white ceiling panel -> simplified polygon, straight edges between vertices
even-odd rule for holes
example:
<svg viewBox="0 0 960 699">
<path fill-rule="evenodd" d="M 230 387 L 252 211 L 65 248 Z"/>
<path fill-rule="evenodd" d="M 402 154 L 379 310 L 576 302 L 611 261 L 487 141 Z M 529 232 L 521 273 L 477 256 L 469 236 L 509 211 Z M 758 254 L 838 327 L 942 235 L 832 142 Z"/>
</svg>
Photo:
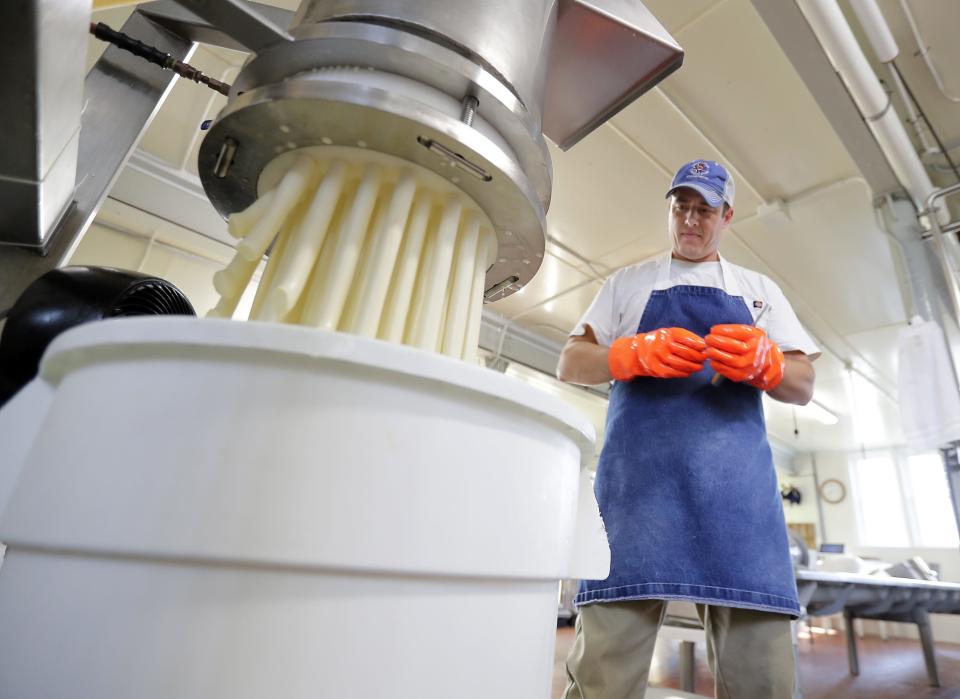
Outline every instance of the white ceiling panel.
<svg viewBox="0 0 960 699">
<path fill-rule="evenodd" d="M 681 38 L 687 56 L 684 67 L 664 82 L 663 88 L 764 198 L 787 198 L 808 188 L 856 174 L 855 166 L 815 102 L 749 0 L 727 0 L 720 9 L 710 14 L 707 20 L 694 24 Z M 747 184 L 739 182 L 738 195 Z"/>
<path fill-rule="evenodd" d="M 889 377 L 891 382 L 895 385 L 898 374 L 898 359 L 899 335 L 906 326 L 906 322 L 848 335 L 846 340 L 859 350 L 860 354 L 872 365 L 876 367 L 885 375 Z"/>
<path fill-rule="evenodd" d="M 664 194 L 669 186 L 670 177 L 662 173 L 659 168 L 641 155 L 609 128 L 600 128 L 566 153 L 551 147 L 554 163 L 554 186 L 549 222 L 577 240 L 576 250 L 591 259 L 597 259 L 609 252 L 641 239 L 659 242 L 662 238 L 664 221 Z"/>
<path fill-rule="evenodd" d="M 600 288 L 601 282 L 548 255 L 540 271 L 524 289 L 487 307 L 507 318 L 521 320 L 525 326 L 534 323 L 551 323 L 567 331 L 573 326 L 589 305 Z"/>
<path fill-rule="evenodd" d="M 739 237 L 808 303 L 817 309 L 836 328 L 847 334 L 906 321 L 889 241 L 877 227 L 867 192 L 861 182 L 852 182 L 797 201 L 787 208 L 789 219 L 779 216 L 757 217 L 739 225 L 734 218 L 733 226 Z"/>
<path fill-rule="evenodd" d="M 882 374 L 852 345 L 845 338 L 845 328 L 836 325 L 831 318 L 831 306 L 814 303 L 808 300 L 810 286 L 803 283 L 798 288 L 786 282 L 779 269 L 774 269 L 755 253 L 735 232 L 728 231 L 721 248 L 722 253 L 732 262 L 766 274 L 780 286 L 798 317 L 824 352 L 833 354 L 839 363 L 826 360 L 818 363 L 818 376 L 832 377 L 842 370 L 842 366 L 848 362 L 855 362 L 877 380 L 889 383 L 890 379 Z"/>
<path fill-rule="evenodd" d="M 657 19 L 674 37 L 683 46 L 683 32 L 689 27 L 698 22 L 703 20 L 724 3 L 725 0 L 684 0 L 680 3 L 675 0 L 645 0 L 644 4 Z"/>
<path fill-rule="evenodd" d="M 822 381 L 841 378 L 845 372 L 845 366 L 844 361 L 825 347 L 821 347 L 821 356 L 815 360 L 814 367 L 816 374 L 816 389 L 818 392 Z"/>
<path fill-rule="evenodd" d="M 851 404 L 847 378 L 828 381 L 818 379 L 816 400 L 837 416 L 838 422 L 832 425 L 824 424 L 812 416 L 812 412 L 803 407 L 796 407 L 768 399 L 764 401 L 764 406 L 768 430 L 776 438 L 800 451 L 823 451 L 865 449 L 889 446 L 904 443 L 896 403 L 887 395 L 878 391 L 869 384 L 861 380 L 856 381 L 857 392 L 856 407 Z"/>
<path fill-rule="evenodd" d="M 664 225 L 664 231 L 659 241 L 641 240 L 630 243 L 609 253 L 600 258 L 600 262 L 612 268 L 618 268 L 635 264 L 659 257 L 670 250 L 669 236 Z"/>
<path fill-rule="evenodd" d="M 666 186 L 662 187 L 665 193 L 674 174 L 681 165 L 692 160 L 701 158 L 718 160 L 733 168 L 737 167 L 727 154 L 723 153 L 703 131 L 701 126 L 691 121 L 668 94 L 673 76 L 665 81 L 663 89 L 656 88 L 612 119 L 612 127 L 621 131 L 631 145 L 654 165 L 663 175 Z M 738 185 L 736 207 L 744 215 L 751 213 L 764 201 L 754 193 L 748 183 L 741 183 L 737 173 L 733 172 Z"/>
</svg>

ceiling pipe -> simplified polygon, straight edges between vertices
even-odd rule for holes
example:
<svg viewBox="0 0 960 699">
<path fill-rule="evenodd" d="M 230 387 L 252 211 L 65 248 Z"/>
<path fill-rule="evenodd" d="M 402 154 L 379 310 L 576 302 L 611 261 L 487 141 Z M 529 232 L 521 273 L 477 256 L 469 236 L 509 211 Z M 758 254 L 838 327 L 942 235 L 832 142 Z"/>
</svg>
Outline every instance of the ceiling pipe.
<svg viewBox="0 0 960 699">
<path fill-rule="evenodd" d="M 890 100 L 874 72 L 836 0 L 797 0 L 798 4 L 834 67 L 844 82 L 899 181 L 908 193 L 920 215 L 928 214 L 936 230 L 949 222 L 949 212 L 941 202 L 932 196 L 937 190 L 933 184 Z M 854 7 L 881 60 L 895 57 L 898 50 L 880 11 L 873 0 L 855 0 Z M 934 244 L 948 289 L 948 301 L 945 305 L 956 323 L 960 326 L 960 287 L 957 283 L 957 276 L 950 264 L 950 258 L 956 256 L 956 240 L 935 235 Z M 909 270 L 922 284 L 936 286 L 925 265 L 916 265 Z"/>
<path fill-rule="evenodd" d="M 879 6 L 877 0 L 850 0 L 851 6 L 866 34 L 868 40 L 878 60 L 885 65 L 889 76 L 889 84 L 893 86 L 900 98 L 907 115 L 907 120 L 912 126 L 921 146 L 920 150 L 921 158 L 942 154 L 950 165 L 954 174 L 960 179 L 960 172 L 953 163 L 949 155 L 902 76 L 895 60 L 899 53 L 899 49 Z"/>
<path fill-rule="evenodd" d="M 918 211 L 923 212 L 927 197 L 936 190 L 906 131 L 893 108 L 890 99 L 873 71 L 867 58 L 857 41 L 836 0 L 796 0 L 833 65 L 843 80 L 890 164 L 898 180 L 908 192 Z M 938 204 L 936 214 L 944 225 L 949 221 L 949 215 L 944 206 Z M 883 22 L 883 17 L 871 14 L 872 23 Z M 886 50 L 890 50 L 888 39 Z"/>
<path fill-rule="evenodd" d="M 890 81 L 899 94 L 907 114 L 908 119 L 921 143 L 923 155 L 939 152 L 931 140 L 899 74 L 892 63 L 899 54 L 899 47 L 876 0 L 850 0 L 850 5 L 863 29 L 877 59 L 885 65 L 890 75 Z"/>
<path fill-rule="evenodd" d="M 875 0 L 850 0 L 850 5 L 864 30 L 871 45 L 879 61 L 886 64 L 894 60 L 900 51 L 895 39 L 880 9 Z"/>
<path fill-rule="evenodd" d="M 911 98 L 894 63 L 899 53 L 899 48 L 876 0 L 850 0 L 850 4 L 862 27 L 877 59 L 886 66 L 890 74 L 891 83 L 897 90 L 908 114 L 908 120 L 914 127 L 923 149 L 923 154 L 937 151 L 928 140 L 926 133 L 922 128 Z M 938 256 L 945 260 L 952 258 L 955 264 L 960 256 L 960 250 L 954 237 L 945 238 L 941 229 L 944 221 L 940 216 L 931 216 L 930 221 L 933 232 L 933 244 Z M 951 296 L 960 304 L 960 290 L 952 278 L 957 276 L 955 266 L 952 274 L 947 264 L 944 269 L 944 274 L 949 274 L 947 282 Z M 922 210 L 929 212 L 935 210 L 940 197 L 936 196 L 938 190 L 933 190 L 926 196 Z M 949 216 L 949 211 L 945 206 L 940 210 Z M 957 310 L 960 317 L 960 305 Z"/>
</svg>

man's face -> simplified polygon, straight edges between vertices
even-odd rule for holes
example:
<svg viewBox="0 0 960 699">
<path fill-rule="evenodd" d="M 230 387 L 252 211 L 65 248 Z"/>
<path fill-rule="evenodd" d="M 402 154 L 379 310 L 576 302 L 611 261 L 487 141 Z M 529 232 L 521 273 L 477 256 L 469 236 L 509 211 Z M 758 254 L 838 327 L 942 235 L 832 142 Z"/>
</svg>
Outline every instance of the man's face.
<svg viewBox="0 0 960 699">
<path fill-rule="evenodd" d="M 683 186 L 671 195 L 668 222 L 668 226 L 675 255 L 682 259 L 695 262 L 716 259 L 722 232 L 729 224 L 734 212 L 729 208 L 724 215 L 723 206 L 711 207 L 697 191 Z"/>
</svg>

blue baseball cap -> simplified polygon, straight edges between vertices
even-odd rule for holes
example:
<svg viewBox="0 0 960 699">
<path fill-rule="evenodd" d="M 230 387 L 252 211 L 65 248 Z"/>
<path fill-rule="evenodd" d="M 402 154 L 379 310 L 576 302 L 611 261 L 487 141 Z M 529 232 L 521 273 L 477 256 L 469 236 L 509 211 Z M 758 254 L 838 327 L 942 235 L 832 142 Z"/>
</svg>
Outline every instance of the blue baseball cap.
<svg viewBox="0 0 960 699">
<path fill-rule="evenodd" d="M 732 177 L 725 167 L 716 161 L 706 160 L 695 160 L 684 165 L 679 169 L 674 177 L 666 197 L 671 196 L 677 188 L 688 187 L 700 193 L 709 205 L 715 207 L 720 206 L 724 201 L 733 208 L 735 192 L 735 184 Z"/>
</svg>

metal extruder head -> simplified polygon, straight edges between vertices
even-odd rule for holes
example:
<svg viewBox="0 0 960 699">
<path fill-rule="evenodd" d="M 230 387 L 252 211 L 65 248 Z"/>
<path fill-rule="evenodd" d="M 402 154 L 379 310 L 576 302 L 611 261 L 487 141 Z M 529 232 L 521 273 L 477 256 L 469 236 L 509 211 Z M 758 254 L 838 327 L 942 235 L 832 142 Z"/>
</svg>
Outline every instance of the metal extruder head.
<svg viewBox="0 0 960 699">
<path fill-rule="evenodd" d="M 300 148 L 335 145 L 367 148 L 411 161 L 452 181 L 482 207 L 497 231 L 497 257 L 486 277 L 487 300 L 497 300 L 528 283 L 539 267 L 545 246 L 545 216 L 550 200 L 553 173 L 545 136 L 566 150 L 681 65 L 684 52 L 642 4 L 626 0 L 489 0 L 485 1 L 305 0 L 283 39 L 264 47 L 249 59 L 234 83 L 227 105 L 209 129 L 200 151 L 199 168 L 204 188 L 216 208 L 225 215 L 244 209 L 258 197 L 263 168 L 281 153 Z"/>
</svg>

